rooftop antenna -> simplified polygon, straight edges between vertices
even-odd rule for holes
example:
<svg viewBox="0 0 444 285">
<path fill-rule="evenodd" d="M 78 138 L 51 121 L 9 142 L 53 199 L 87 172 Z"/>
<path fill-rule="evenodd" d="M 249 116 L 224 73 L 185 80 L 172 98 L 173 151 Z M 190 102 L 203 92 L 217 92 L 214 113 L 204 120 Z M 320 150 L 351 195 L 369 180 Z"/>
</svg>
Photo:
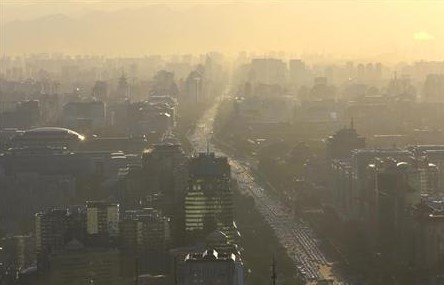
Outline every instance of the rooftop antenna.
<svg viewBox="0 0 444 285">
<path fill-rule="evenodd" d="M 271 277 L 272 281 L 272 285 L 276 285 L 277 276 L 276 271 L 276 266 L 275 257 L 273 254 L 272 265 L 272 273 Z"/>
</svg>

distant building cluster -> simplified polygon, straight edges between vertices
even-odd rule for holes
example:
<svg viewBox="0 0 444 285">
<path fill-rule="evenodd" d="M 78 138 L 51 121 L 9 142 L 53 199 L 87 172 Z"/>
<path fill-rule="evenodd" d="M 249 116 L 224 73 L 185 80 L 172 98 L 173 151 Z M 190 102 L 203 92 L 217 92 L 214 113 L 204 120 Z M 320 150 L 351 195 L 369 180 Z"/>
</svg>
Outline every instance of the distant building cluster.
<svg viewBox="0 0 444 285">
<path fill-rule="evenodd" d="M 418 280 L 429 280 L 438 276 L 444 255 L 444 212 L 442 206 L 444 202 L 443 171 L 444 147 L 440 145 L 419 145 L 406 148 L 366 148 L 364 139 L 352 128 L 341 130 L 327 139 L 327 158 L 330 163 L 329 169 L 330 177 L 325 195 L 325 203 L 335 209 L 342 220 L 348 223 L 355 223 L 365 235 L 365 246 L 369 247 L 371 254 L 382 263 L 392 266 L 390 270 L 397 268 L 416 272 Z M 316 181 L 315 165 L 308 165 L 308 181 Z"/>
<path fill-rule="evenodd" d="M 119 284 L 138 277 L 142 281 L 150 276 L 163 276 L 157 281 L 168 282 L 176 278 L 182 284 L 197 284 L 203 280 L 225 284 L 243 284 L 243 264 L 237 245 L 240 237 L 234 222 L 233 195 L 230 185 L 230 168 L 226 158 L 217 157 L 212 153 L 202 153 L 189 159 L 174 140 L 170 139 L 147 150 L 139 160 L 139 164 L 128 166 L 133 159 L 123 154 L 77 150 L 83 139 L 79 134 L 67 129 L 54 128 L 32 130 L 33 139 L 20 139 L 13 151 L 4 156 L 2 182 L 16 192 L 9 196 L 4 195 L 2 216 L 9 216 L 9 231 L 15 232 L 20 223 L 30 221 L 34 212 L 33 235 L 7 237 L 2 240 L 4 251 L 0 255 L 5 261 L 2 268 L 4 274 L 18 276 L 18 280 L 27 284 L 76 284 L 83 282 L 93 282 L 97 284 Z M 82 205 L 75 206 L 80 194 L 86 194 L 85 199 L 97 195 L 100 188 L 109 192 L 108 198 L 117 202 L 89 201 Z M 98 180 L 83 186 L 87 189 L 79 189 L 79 185 L 92 175 Z M 47 141 L 46 147 L 34 143 Z M 106 186 L 115 180 L 114 186 Z"/>
<path fill-rule="evenodd" d="M 359 62 L 331 61 L 310 56 L 285 58 L 277 55 L 261 56 L 243 53 L 233 61 L 215 52 L 197 57 L 189 55 L 164 57 L 114 58 L 41 54 L 0 58 L 0 275 L 2 284 L 243 284 L 248 274 L 244 267 L 242 240 L 236 224 L 234 192 L 237 188 L 228 159 L 209 151 L 192 154 L 190 133 L 209 127 L 197 121 L 207 109 L 216 116 L 209 119 L 214 126 L 202 140 L 213 141 L 244 158 L 249 170 L 254 170 L 285 204 L 293 207 L 288 213 L 288 219 L 328 213 L 319 224 L 337 216 L 340 225 L 349 226 L 363 236 L 362 246 L 370 253 L 369 264 L 385 264 L 374 274 L 405 275 L 415 272 L 421 284 L 440 284 L 444 255 L 444 135 L 442 128 L 444 99 L 444 62 L 423 62 L 391 66 L 376 62 Z M 279 240 L 287 249 L 291 247 L 287 241 Z M 274 265 L 271 279 L 276 282 Z M 324 268 L 311 269 L 321 272 Z"/>
<path fill-rule="evenodd" d="M 227 159 L 209 152 L 196 155 L 186 155 L 176 137 L 177 132 L 183 137 L 195 121 L 178 131 L 179 119 L 199 115 L 225 88 L 225 72 L 221 64 L 223 60 L 218 54 L 208 54 L 203 60 L 184 57 L 178 61 L 152 57 L 142 60 L 109 61 L 98 58 L 35 56 L 23 59 L 25 63 L 3 56 L 0 74 L 0 184 L 2 198 L 0 208 L 0 275 L 2 284 L 175 284 L 244 284 L 243 263 L 238 245 L 239 235 L 234 221 L 233 194 L 230 168 Z"/>
</svg>

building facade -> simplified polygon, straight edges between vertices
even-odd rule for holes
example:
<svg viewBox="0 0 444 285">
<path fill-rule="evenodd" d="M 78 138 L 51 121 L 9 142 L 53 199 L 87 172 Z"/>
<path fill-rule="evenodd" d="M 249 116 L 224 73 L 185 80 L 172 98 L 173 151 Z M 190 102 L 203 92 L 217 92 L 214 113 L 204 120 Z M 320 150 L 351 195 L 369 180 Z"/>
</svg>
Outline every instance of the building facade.
<svg viewBox="0 0 444 285">
<path fill-rule="evenodd" d="M 219 253 L 215 250 L 207 250 L 202 253 L 192 253 L 187 255 L 183 263 L 179 266 L 176 278 L 177 284 L 182 285 L 212 284 L 229 285 L 243 285 L 243 264 L 238 260 L 234 254 L 223 254 Z"/>
<path fill-rule="evenodd" d="M 189 167 L 189 179 L 187 191 L 185 197 L 185 225 L 186 233 L 189 238 L 203 238 L 211 232 L 217 229 L 228 235 L 231 241 L 235 238 L 234 228 L 233 195 L 230 185 L 231 170 L 226 157 L 216 157 L 214 153 L 202 153 L 191 159 Z"/>
</svg>

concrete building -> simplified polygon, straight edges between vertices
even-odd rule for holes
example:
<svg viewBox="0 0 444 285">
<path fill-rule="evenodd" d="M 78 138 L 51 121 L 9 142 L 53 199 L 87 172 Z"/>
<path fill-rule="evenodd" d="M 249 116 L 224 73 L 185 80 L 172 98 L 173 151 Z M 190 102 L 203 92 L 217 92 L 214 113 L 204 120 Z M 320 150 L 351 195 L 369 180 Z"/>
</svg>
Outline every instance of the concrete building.
<svg viewBox="0 0 444 285">
<path fill-rule="evenodd" d="M 350 220 L 353 214 L 353 204 L 357 202 L 353 200 L 354 195 L 353 191 L 354 191 L 352 182 L 353 176 L 353 169 L 351 165 L 351 161 L 348 159 L 343 160 L 333 160 L 331 164 L 330 172 L 332 184 L 334 189 L 329 204 L 333 204 L 333 206 L 336 210 L 341 219 L 346 220 Z"/>
<path fill-rule="evenodd" d="M 90 102 L 71 102 L 64 105 L 63 110 L 62 117 L 63 125 L 68 128 L 85 131 L 92 131 L 100 129 L 105 127 L 106 120 L 105 105 L 102 101 L 94 101 Z"/>
<path fill-rule="evenodd" d="M 444 100 L 444 74 L 428 74 L 424 83 L 422 97 L 424 101 L 435 102 L 443 102 Z"/>
<path fill-rule="evenodd" d="M 395 149 L 368 149 L 354 150 L 352 155 L 351 164 L 353 169 L 352 176 L 352 202 L 353 200 L 352 209 L 352 219 L 359 221 L 365 218 L 368 214 L 366 203 L 370 200 L 368 198 L 373 190 L 369 187 L 368 180 L 369 170 L 368 165 L 376 158 L 387 158 L 389 157 L 393 159 L 400 160 L 408 159 L 412 154 L 407 150 L 393 148 Z"/>
<path fill-rule="evenodd" d="M 215 250 L 210 249 L 200 253 L 191 253 L 187 255 L 183 263 L 179 265 L 176 275 L 177 284 L 181 285 L 208 284 L 235 285 L 243 285 L 243 264 L 238 260 L 234 254 L 225 254 L 219 253 Z"/>
<path fill-rule="evenodd" d="M 418 156 L 422 156 L 430 168 L 428 168 L 428 175 L 437 175 L 436 180 L 437 184 L 430 185 L 429 188 L 424 191 L 424 193 L 435 195 L 439 193 L 444 193 L 444 146 L 436 145 L 420 145 L 415 147 L 412 151 Z"/>
<path fill-rule="evenodd" d="M 309 79 L 309 74 L 307 68 L 305 64 L 302 60 L 298 59 L 291 59 L 289 62 L 289 80 L 290 84 L 299 87 L 307 83 Z"/>
<path fill-rule="evenodd" d="M 86 214 L 83 207 L 74 206 L 66 209 L 55 208 L 40 212 L 35 214 L 35 249 L 37 255 L 45 255 L 62 250 L 68 240 L 76 239 L 82 242 L 86 242 Z"/>
<path fill-rule="evenodd" d="M 122 272 L 127 276 L 134 276 L 135 273 L 142 274 L 151 274 L 155 275 L 168 273 L 169 267 L 168 252 L 171 240 L 170 231 L 169 219 L 161 215 L 160 211 L 150 208 L 146 208 L 139 210 L 130 210 L 125 212 L 123 218 L 120 223 L 120 246 L 122 262 Z"/>
<path fill-rule="evenodd" d="M 162 205 L 161 209 L 164 214 L 168 216 L 174 216 L 183 206 L 184 191 L 186 186 L 187 172 L 187 159 L 180 145 L 176 141 L 172 140 L 173 141 L 157 144 L 144 152 L 142 160 L 143 162 L 142 169 L 145 182 L 145 191 L 152 194 L 157 193 L 162 196 Z"/>
<path fill-rule="evenodd" d="M 417 215 L 417 228 L 416 263 L 420 269 L 428 269 L 439 274 L 444 258 L 444 210 L 443 206 L 444 202 L 442 198 L 436 197 L 431 197 L 424 199 L 423 203 L 419 206 L 416 213 Z"/>
<path fill-rule="evenodd" d="M 70 285 L 85 284 L 93 284 L 114 285 L 121 284 L 119 266 L 119 253 L 117 249 L 101 248 L 90 248 L 86 247 L 80 242 L 74 239 L 68 242 L 61 252 L 48 255 L 46 267 L 44 270 L 45 284 L 55 285 L 62 284 Z"/>
<path fill-rule="evenodd" d="M 205 82 L 204 76 L 202 71 L 196 70 L 192 70 L 194 71 L 190 72 L 185 81 L 185 94 L 184 99 L 189 102 L 197 103 L 205 100 L 206 99 L 205 88 L 204 86 Z"/>
<path fill-rule="evenodd" d="M 270 125 L 283 124 L 287 124 L 292 122 L 294 118 L 294 110 L 296 106 L 296 101 L 294 98 L 287 96 L 258 96 L 239 98 L 234 102 L 235 111 L 239 121 L 252 126 L 253 127 L 270 124 Z"/>
<path fill-rule="evenodd" d="M 199 155 L 192 158 L 189 167 L 189 182 L 185 197 L 185 228 L 188 239 L 202 238 L 217 229 L 228 235 L 231 242 L 235 237 L 233 203 L 233 194 L 230 187 L 231 171 L 226 157 L 216 157 L 214 153 L 200 153 Z"/>
<path fill-rule="evenodd" d="M 127 119 L 129 135 L 135 136 L 139 136 L 155 134 L 160 138 L 175 126 L 175 107 L 163 102 L 154 102 L 147 100 L 149 101 L 142 101 L 133 103 L 127 106 Z"/>
<path fill-rule="evenodd" d="M 287 67 L 285 63 L 281 60 L 272 58 L 256 58 L 252 60 L 250 66 L 250 73 L 249 75 L 250 79 L 249 81 L 255 84 L 280 85 L 281 86 L 285 85 L 287 77 Z"/>
<path fill-rule="evenodd" d="M 372 254 L 376 255 L 379 262 L 391 270 L 402 268 L 406 270 L 414 269 L 418 276 L 438 276 L 442 269 L 444 237 L 442 197 L 438 189 L 442 182 L 440 171 L 442 151 L 443 146 L 422 145 L 403 149 L 380 149 L 372 150 L 366 149 L 354 150 L 351 159 L 337 159 L 332 161 L 331 173 L 335 199 L 331 199 L 342 219 L 354 221 L 360 228 L 366 239 L 366 245 Z"/>
<path fill-rule="evenodd" d="M 119 208 L 119 204 L 115 203 L 102 202 L 96 201 L 87 201 L 86 205 L 87 217 L 87 231 L 89 238 L 93 240 L 98 239 L 97 241 L 99 242 L 103 239 L 109 240 L 110 239 L 117 238 L 119 234 L 119 221 L 120 215 Z"/>
<path fill-rule="evenodd" d="M 28 128 L 40 125 L 41 115 L 41 111 L 40 102 L 37 100 L 24 100 L 22 101 L 8 101 L 0 103 L 0 127 L 5 128 Z"/>
<path fill-rule="evenodd" d="M 389 158 L 383 159 L 375 159 L 374 163 L 369 164 L 370 179 L 371 187 L 365 203 L 368 212 L 366 224 L 367 234 L 374 243 L 376 252 L 381 252 L 386 258 L 394 263 L 404 263 L 413 262 L 414 256 L 414 252 L 412 248 L 414 244 L 414 230 L 412 222 L 412 210 L 421 200 L 420 172 L 416 159 L 404 160 L 401 161 Z"/>
<path fill-rule="evenodd" d="M 52 252 L 56 252 L 62 250 L 65 244 L 65 237 L 68 227 L 68 215 L 66 210 L 62 209 L 52 209 L 45 212 L 40 212 L 35 215 L 35 231 L 36 251 L 37 255 L 44 254 Z"/>
<path fill-rule="evenodd" d="M 315 77 L 313 85 L 309 92 L 308 98 L 305 99 L 316 101 L 319 100 L 331 100 L 335 99 L 336 94 L 335 93 L 335 89 L 332 85 L 328 84 L 328 79 L 325 77 Z"/>
<path fill-rule="evenodd" d="M 35 246 L 36 246 L 34 237 L 31 235 L 19 235 L 17 236 L 11 236 L 5 237 L 0 240 L 1 251 L 0 252 L 0 261 L 1 265 L 0 267 L 11 274 L 18 272 L 32 266 L 36 265 Z"/>
</svg>

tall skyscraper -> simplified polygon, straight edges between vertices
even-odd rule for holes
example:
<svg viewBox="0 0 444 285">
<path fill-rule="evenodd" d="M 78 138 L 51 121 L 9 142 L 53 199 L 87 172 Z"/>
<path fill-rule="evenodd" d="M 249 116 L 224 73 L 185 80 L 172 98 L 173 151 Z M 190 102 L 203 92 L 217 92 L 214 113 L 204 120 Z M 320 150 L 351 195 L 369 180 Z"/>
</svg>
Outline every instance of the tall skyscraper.
<svg viewBox="0 0 444 285">
<path fill-rule="evenodd" d="M 132 193 L 137 196 L 140 200 L 141 194 L 148 195 L 146 194 L 157 195 L 159 204 L 155 207 L 161 210 L 162 214 L 171 218 L 171 226 L 175 244 L 181 244 L 184 236 L 184 194 L 187 183 L 187 159 L 180 145 L 175 140 L 170 141 L 155 145 L 152 149 L 147 150 L 143 155 L 143 165 L 142 169 L 144 184 L 143 193 Z"/>
<path fill-rule="evenodd" d="M 233 208 L 233 194 L 230 185 L 230 166 L 226 157 L 216 157 L 214 153 L 200 153 L 199 155 L 192 158 L 189 167 L 189 182 L 185 199 L 185 228 L 188 239 L 198 238 L 202 238 L 217 229 L 227 234 L 230 240 L 234 240 L 234 230 L 233 221 L 234 217 Z"/>
<path fill-rule="evenodd" d="M 420 172 L 418 168 L 418 162 L 413 159 L 403 161 L 399 161 L 392 158 L 376 159 L 369 165 L 369 181 L 371 184 L 369 195 L 364 198 L 368 212 L 366 224 L 366 234 L 374 251 L 382 254 L 385 260 L 393 263 L 406 264 L 413 261 L 414 227 L 411 226 L 412 222 L 412 212 L 421 201 L 420 190 Z"/>
<path fill-rule="evenodd" d="M 165 142 L 155 145 L 150 149 L 143 153 L 142 163 L 143 163 L 142 169 L 146 183 L 147 192 L 152 194 L 157 193 L 161 194 L 162 198 L 162 204 L 161 211 L 167 216 L 172 216 L 180 205 L 183 200 L 183 192 L 186 185 L 186 157 L 179 143 L 172 139 L 170 142 Z M 148 193 L 142 193 L 145 195 Z"/>
</svg>

